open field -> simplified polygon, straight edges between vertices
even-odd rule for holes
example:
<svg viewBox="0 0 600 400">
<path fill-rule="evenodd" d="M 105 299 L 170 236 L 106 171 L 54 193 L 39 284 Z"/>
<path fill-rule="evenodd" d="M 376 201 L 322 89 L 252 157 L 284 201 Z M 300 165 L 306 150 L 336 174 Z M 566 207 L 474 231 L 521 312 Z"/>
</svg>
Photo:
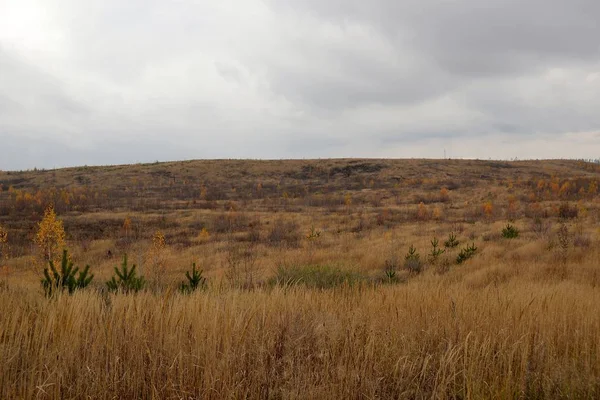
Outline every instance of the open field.
<svg viewBox="0 0 600 400">
<path fill-rule="evenodd" d="M 0 398 L 598 398 L 600 394 L 600 229 L 600 165 L 577 161 L 368 160 L 197 161 L 104 167 L 83 167 L 48 171 L 0 172 L 0 226 L 7 238 L 0 246 Z M 66 244 L 76 265 L 89 264 L 94 279 L 88 288 L 47 298 L 40 283 L 46 263 L 35 241 L 39 222 L 51 203 L 64 225 Z M 146 279 L 146 288 L 137 294 L 109 293 L 106 284 L 125 253 Z M 203 272 L 207 286 L 188 295 L 177 289 L 194 262 Z M 431 242 L 436 237 L 443 252 L 434 257 Z M 459 243 L 445 248 L 452 233 Z M 509 239 L 508 223 L 519 231 Z M 412 245 L 418 255 L 406 257 Z"/>
</svg>

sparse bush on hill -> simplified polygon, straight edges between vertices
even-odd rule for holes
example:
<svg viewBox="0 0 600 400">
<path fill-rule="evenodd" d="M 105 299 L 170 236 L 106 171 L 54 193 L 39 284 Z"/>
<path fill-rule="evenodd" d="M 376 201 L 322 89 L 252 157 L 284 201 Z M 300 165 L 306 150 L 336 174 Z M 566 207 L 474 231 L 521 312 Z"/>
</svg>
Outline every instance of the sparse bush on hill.
<svg viewBox="0 0 600 400">
<path fill-rule="evenodd" d="M 559 206 L 559 209 L 558 213 L 560 218 L 563 219 L 570 219 L 577 218 L 579 209 L 575 206 L 571 206 L 569 203 L 565 202 Z"/>
<path fill-rule="evenodd" d="M 8 258 L 8 232 L 5 228 L 0 225 L 0 264 L 3 260 Z"/>
<path fill-rule="evenodd" d="M 232 211 L 226 213 L 221 213 L 214 217 L 212 223 L 212 227 L 211 231 L 222 234 L 243 231 L 247 227 L 249 223 L 248 218 L 245 214 Z"/>
<path fill-rule="evenodd" d="M 256 265 L 258 256 L 256 250 L 255 243 L 250 242 L 243 244 L 232 242 L 227 243 L 226 254 L 226 269 L 225 276 L 232 287 L 243 288 L 249 289 L 254 287 L 256 275 Z"/>
<path fill-rule="evenodd" d="M 268 235 L 268 240 L 271 245 L 279 246 L 284 245 L 291 247 L 298 247 L 301 237 L 299 226 L 296 222 L 285 220 L 282 218 L 278 218 L 273 224 Z"/>
<path fill-rule="evenodd" d="M 557 236 L 559 248 L 559 254 L 562 262 L 564 265 L 567 261 L 568 254 L 568 250 L 570 245 L 571 239 L 569 231 L 567 225 L 563 222 L 558 229 Z"/>
<path fill-rule="evenodd" d="M 446 273 L 450 270 L 450 266 L 451 264 L 450 260 L 447 256 L 442 259 L 442 261 L 438 263 L 435 269 L 435 273 L 439 275 L 442 275 Z"/>
<path fill-rule="evenodd" d="M 261 235 L 260 226 L 260 222 L 254 222 L 256 223 L 251 223 L 248 228 L 248 232 L 247 232 L 245 240 L 249 242 L 254 243 L 256 244 L 260 242 L 262 237 Z"/>
<path fill-rule="evenodd" d="M 582 232 L 583 233 L 577 233 L 573 235 L 573 241 L 572 239 L 573 245 L 574 247 L 585 248 L 589 248 L 591 245 L 592 241 L 590 235 Z"/>
<path fill-rule="evenodd" d="M 536 216 L 533 221 L 531 227 L 532 231 L 539 237 L 541 237 L 546 235 L 550 232 L 551 228 L 551 224 L 549 221 L 545 221 L 541 218 Z"/>
</svg>

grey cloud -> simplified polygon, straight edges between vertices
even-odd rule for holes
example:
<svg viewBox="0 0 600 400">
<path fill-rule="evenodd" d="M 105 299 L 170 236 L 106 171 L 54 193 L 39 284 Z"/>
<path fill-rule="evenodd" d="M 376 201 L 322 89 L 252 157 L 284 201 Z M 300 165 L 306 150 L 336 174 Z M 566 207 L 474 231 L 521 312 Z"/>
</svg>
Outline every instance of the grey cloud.
<svg viewBox="0 0 600 400">
<path fill-rule="evenodd" d="M 41 113 L 78 115 L 90 112 L 86 106 L 72 97 L 63 90 L 61 82 L 43 71 L 43 66 L 35 66 L 21 58 L 18 53 L 5 50 L 0 44 L 0 100 L 6 107 L 10 107 L 12 113 L 21 112 L 28 108 L 34 108 Z"/>
<path fill-rule="evenodd" d="M 596 157 L 600 150 L 595 133 L 600 131 L 600 23 L 600 2 L 593 0 L 453 0 L 372 0 L 263 0 L 181 1 L 167 4 L 159 1 L 59 0 L 58 4 L 32 0 L 44 13 L 18 12 L 20 0 L 5 0 L 0 7 L 0 27 L 13 27 L 0 29 L 0 138 L 3 153 L 0 168 L 73 164 L 97 164 L 162 159 L 239 157 L 376 156 L 441 156 L 438 148 L 469 139 L 472 147 L 459 149 L 462 156 L 503 157 L 522 154 L 581 157 Z"/>
<path fill-rule="evenodd" d="M 371 104 L 408 103 L 420 102 L 456 87 L 458 82 L 449 78 L 442 72 L 426 66 L 419 67 L 414 60 L 398 60 L 380 61 L 370 60 L 359 54 L 332 48 L 326 48 L 306 54 L 306 59 L 319 66 L 317 70 L 309 69 L 302 65 L 286 66 L 274 66 L 269 69 L 271 87 L 274 91 L 283 95 L 292 101 L 301 103 L 319 110 L 338 110 Z M 403 61 L 408 65 L 402 66 Z"/>
<path fill-rule="evenodd" d="M 458 74 L 478 72 L 485 75 L 486 70 L 496 71 L 528 69 L 533 65 L 568 59 L 583 60 L 598 59 L 600 50 L 597 38 L 600 33 L 597 17 L 600 13 L 600 3 L 594 0 L 555 1 L 539 0 L 491 0 L 483 2 L 478 0 L 443 1 L 439 0 L 411 0 L 400 2 L 392 0 L 376 0 L 368 2 L 357 0 L 339 0 L 323 2 L 318 0 L 271 1 L 271 6 L 281 9 L 298 11 L 339 24 L 350 22 L 371 26 L 394 42 L 408 42 L 421 51 L 429 54 L 443 66 Z"/>
<path fill-rule="evenodd" d="M 344 1 L 291 0 L 269 2 L 272 8 L 292 20 L 303 18 L 312 25 L 319 20 L 324 26 L 333 25 L 346 36 L 346 40 L 310 39 L 314 33 L 307 31 L 302 41 L 293 40 L 298 33 L 292 32 L 287 43 L 296 60 L 307 60 L 303 63 L 281 63 L 277 58 L 269 59 L 269 80 L 272 90 L 305 107 L 312 107 L 317 114 L 327 110 L 340 110 L 372 104 L 403 104 L 424 102 L 450 93 L 475 80 L 494 80 L 539 73 L 550 67 L 582 66 L 600 60 L 600 47 L 596 38 L 600 36 L 600 27 L 595 16 L 600 15 L 600 3 L 593 0 L 570 2 L 536 0 L 527 2 L 496 0 L 488 1 L 464 0 L 449 2 L 432 0 L 399 2 L 391 0 L 377 0 L 370 2 L 356 0 Z M 352 36 L 352 27 L 362 28 L 363 36 Z M 373 43 L 380 49 L 368 48 Z"/>
<path fill-rule="evenodd" d="M 242 72 L 234 65 L 226 64 L 218 61 L 214 63 L 219 74 L 226 80 L 231 82 L 242 83 L 243 79 Z"/>
</svg>

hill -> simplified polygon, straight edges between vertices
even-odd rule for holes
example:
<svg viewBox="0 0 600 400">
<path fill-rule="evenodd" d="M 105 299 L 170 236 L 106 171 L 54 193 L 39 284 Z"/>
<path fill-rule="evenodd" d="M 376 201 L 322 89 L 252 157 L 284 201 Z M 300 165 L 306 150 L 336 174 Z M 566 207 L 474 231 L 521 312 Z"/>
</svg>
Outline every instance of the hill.
<svg viewBox="0 0 600 400">
<path fill-rule="evenodd" d="M 600 198 L 598 194 L 599 164 L 561 160 L 525 161 L 337 159 L 333 160 L 212 160 L 0 173 L 0 310 L 0 341 L 0 397 L 188 398 L 526 398 L 559 397 L 596 398 L 600 393 L 600 348 L 596 339 L 600 324 Z M 47 262 L 36 238 L 40 221 L 51 205 L 64 229 L 71 260 L 78 266 L 89 264 L 94 278 L 89 288 L 47 299 L 39 282 Z M 126 253 L 147 284 L 138 294 L 110 293 L 106 283 Z M 192 294 L 179 288 L 195 262 L 207 284 Z"/>
</svg>

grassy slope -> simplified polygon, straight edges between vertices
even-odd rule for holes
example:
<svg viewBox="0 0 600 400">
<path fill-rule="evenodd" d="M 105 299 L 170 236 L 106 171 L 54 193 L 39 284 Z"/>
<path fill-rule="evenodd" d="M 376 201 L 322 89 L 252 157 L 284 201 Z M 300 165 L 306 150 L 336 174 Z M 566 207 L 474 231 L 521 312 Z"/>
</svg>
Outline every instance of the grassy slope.
<svg viewBox="0 0 600 400">
<path fill-rule="evenodd" d="M 599 196 L 557 195 L 533 189 L 541 179 L 587 183 L 598 178 L 597 166 L 571 161 L 505 162 L 443 160 L 298 160 L 294 161 L 204 161 L 14 173 L 0 172 L 0 183 L 31 192 L 53 186 L 72 188 L 83 186 L 110 193 L 110 200 L 99 201 L 84 212 L 76 209 L 61 212 L 76 262 L 91 263 L 100 289 L 125 250 L 149 273 L 146 257 L 153 231 L 160 228 L 167 235 L 165 290 L 133 296 L 116 296 L 89 291 L 49 301 L 40 294 L 35 253 L 27 245 L 17 254 L 19 234 L 35 229 L 38 210 L 0 214 L 0 223 L 9 227 L 13 254 L 0 276 L 0 311 L 0 342 L 0 398 L 115 398 L 517 398 L 597 398 L 600 394 L 600 307 Z M 419 277 L 399 271 L 404 284 L 344 287 L 322 291 L 302 287 L 238 289 L 229 287 L 232 254 L 250 250 L 255 258 L 252 283 L 269 280 L 279 266 L 325 265 L 362 274 L 372 283 L 382 279 L 385 261 L 402 260 L 410 243 L 415 245 L 425 260 L 433 236 L 444 238 L 454 230 L 462 245 L 445 253 L 451 264 L 448 270 L 429 264 Z M 209 278 L 209 290 L 186 297 L 171 291 L 193 260 L 199 263 Z M 579 217 L 566 221 L 569 236 L 566 254 L 558 247 L 558 205 L 567 201 L 579 210 Z M 272 242 L 273 228 L 278 221 L 296 222 L 299 235 L 297 242 Z M 516 201 L 515 224 L 522 232 L 518 239 L 504 240 L 499 236 L 508 214 L 510 201 Z M 477 256 L 459 267 L 451 262 L 466 242 L 477 242 Z M 133 242 L 123 248 L 121 224 L 128 215 L 134 224 Z M 316 241 L 303 239 L 312 225 L 323 233 Z M 450 186 L 449 201 L 439 201 L 439 190 Z M 418 219 L 418 203 L 423 200 L 428 215 Z M 492 215 L 483 215 L 482 204 L 492 202 Z M 197 238 L 203 225 L 211 233 L 208 239 Z M 159 199 L 144 208 L 140 199 Z M 5 190 L 0 199 L 9 203 L 12 198 Z M 541 228 L 535 225 L 533 215 L 541 215 Z M 230 226 L 219 232 L 223 218 Z M 254 228 L 258 232 L 256 241 L 250 240 Z"/>
</svg>

